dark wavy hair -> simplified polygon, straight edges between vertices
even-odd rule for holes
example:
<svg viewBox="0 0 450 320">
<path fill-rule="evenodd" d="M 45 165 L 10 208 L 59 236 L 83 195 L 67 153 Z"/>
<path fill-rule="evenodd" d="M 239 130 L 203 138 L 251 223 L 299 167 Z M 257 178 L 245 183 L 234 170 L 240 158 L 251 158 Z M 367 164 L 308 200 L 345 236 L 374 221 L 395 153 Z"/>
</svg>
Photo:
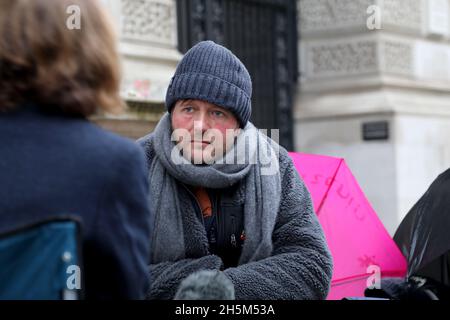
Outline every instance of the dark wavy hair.
<svg viewBox="0 0 450 320">
<path fill-rule="evenodd" d="M 98 0 L 0 0 L 0 112 L 14 109 L 26 102 L 33 102 L 44 108 L 61 111 L 65 113 L 87 117 L 100 111 L 115 113 L 122 111 L 124 104 L 119 95 L 120 79 L 120 69 L 119 58 L 116 46 L 116 37 L 107 13 Z M 71 16 L 68 8 L 74 5 L 79 7 L 81 20 L 80 29 L 70 29 L 66 23 Z"/>
</svg>

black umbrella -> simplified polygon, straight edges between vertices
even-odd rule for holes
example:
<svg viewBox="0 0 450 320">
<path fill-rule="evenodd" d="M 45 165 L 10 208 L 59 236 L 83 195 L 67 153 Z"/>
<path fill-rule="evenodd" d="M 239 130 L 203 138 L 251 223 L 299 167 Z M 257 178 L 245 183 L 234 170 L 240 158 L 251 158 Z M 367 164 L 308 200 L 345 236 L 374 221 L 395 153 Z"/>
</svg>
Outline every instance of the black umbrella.
<svg viewBox="0 0 450 320">
<path fill-rule="evenodd" d="M 395 234 L 394 240 L 397 244 L 406 258 L 408 263 L 408 271 L 407 278 L 414 276 L 421 276 L 429 278 L 450 287 L 450 170 L 447 170 L 437 178 L 426 192 L 410 211 L 402 222 Z"/>
</svg>

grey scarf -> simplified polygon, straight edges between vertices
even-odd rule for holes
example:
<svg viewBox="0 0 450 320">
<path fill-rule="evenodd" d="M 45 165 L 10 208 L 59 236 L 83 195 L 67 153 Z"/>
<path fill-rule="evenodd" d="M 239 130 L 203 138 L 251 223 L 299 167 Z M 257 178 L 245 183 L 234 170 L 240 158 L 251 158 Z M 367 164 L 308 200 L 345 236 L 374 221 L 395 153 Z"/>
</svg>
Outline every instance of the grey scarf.
<svg viewBox="0 0 450 320">
<path fill-rule="evenodd" d="M 260 132 L 250 123 L 244 128 L 242 133 L 238 136 L 234 145 L 223 158 L 217 160 L 214 164 L 201 166 L 192 164 L 185 159 L 171 138 L 172 132 L 170 114 L 165 114 L 157 126 L 151 138 L 155 154 L 150 165 L 149 176 L 154 207 L 156 215 L 152 244 L 152 264 L 167 261 L 175 261 L 185 258 L 185 250 L 183 220 L 184 208 L 180 208 L 180 201 L 177 189 L 177 181 L 189 185 L 215 189 L 226 188 L 240 181 L 245 179 L 245 189 L 244 224 L 246 232 L 246 238 L 240 260 L 240 264 L 261 259 L 270 256 L 272 249 L 272 234 L 275 224 L 280 202 L 281 184 L 279 171 L 278 144 Z M 245 152 L 238 146 L 246 145 Z"/>
</svg>

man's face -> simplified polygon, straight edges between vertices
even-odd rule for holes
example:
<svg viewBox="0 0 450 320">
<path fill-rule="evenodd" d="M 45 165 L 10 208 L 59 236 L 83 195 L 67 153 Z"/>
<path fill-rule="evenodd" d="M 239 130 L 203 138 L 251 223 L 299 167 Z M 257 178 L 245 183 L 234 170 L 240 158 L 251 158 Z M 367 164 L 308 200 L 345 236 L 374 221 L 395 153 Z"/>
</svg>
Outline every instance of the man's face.
<svg viewBox="0 0 450 320">
<path fill-rule="evenodd" d="M 238 133 L 239 123 L 236 117 L 229 111 L 223 108 L 207 102 L 199 100 L 181 100 L 176 103 L 171 114 L 172 128 L 177 141 L 183 149 L 183 156 L 195 164 L 210 163 L 211 159 L 221 157 L 233 144 L 235 135 Z"/>
</svg>

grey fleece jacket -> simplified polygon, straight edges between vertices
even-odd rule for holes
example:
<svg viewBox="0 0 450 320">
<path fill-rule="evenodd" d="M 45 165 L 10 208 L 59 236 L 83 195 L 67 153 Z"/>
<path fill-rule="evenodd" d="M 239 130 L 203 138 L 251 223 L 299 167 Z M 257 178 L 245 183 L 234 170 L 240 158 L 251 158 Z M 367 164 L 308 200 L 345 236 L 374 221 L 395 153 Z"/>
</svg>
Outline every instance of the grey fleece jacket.
<svg viewBox="0 0 450 320">
<path fill-rule="evenodd" d="M 313 208 L 310 195 L 285 149 L 280 148 L 280 174 L 282 181 L 282 194 L 275 227 L 272 235 L 273 245 L 273 250 L 271 255 L 262 260 L 240 265 L 222 271 L 234 283 L 236 300 L 272 300 L 325 299 L 329 291 L 333 267 L 332 260 L 323 232 Z M 191 274 L 201 270 L 222 270 L 223 264 L 220 257 L 209 253 L 206 232 L 200 220 L 190 217 L 183 220 L 184 225 L 186 253 L 188 258 L 174 262 L 164 262 L 150 265 L 149 270 L 152 282 L 146 299 L 173 299 L 181 282 Z M 145 149 L 148 163 L 151 163 L 155 153 L 153 145 L 146 139 L 141 139 L 137 142 Z M 178 188 L 180 195 L 181 206 L 193 205 L 183 188 Z M 245 201 L 242 197 L 246 192 L 236 191 L 237 201 Z"/>
</svg>

